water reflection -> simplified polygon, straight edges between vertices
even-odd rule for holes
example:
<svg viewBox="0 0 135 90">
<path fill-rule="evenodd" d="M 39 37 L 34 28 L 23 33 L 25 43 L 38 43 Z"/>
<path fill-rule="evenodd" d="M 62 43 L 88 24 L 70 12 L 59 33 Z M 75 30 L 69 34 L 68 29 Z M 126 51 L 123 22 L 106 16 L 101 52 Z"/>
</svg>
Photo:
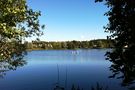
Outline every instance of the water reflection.
<svg viewBox="0 0 135 90">
<path fill-rule="evenodd" d="M 107 86 L 106 87 L 102 86 L 98 83 L 97 82 L 96 86 L 91 86 L 91 88 L 89 89 L 86 90 L 109 90 Z M 85 90 L 79 86 L 78 86 L 74 84 L 73 84 L 70 90 L 80 90 Z M 57 84 L 53 90 L 68 90 L 70 89 L 65 88 L 67 87 L 62 87 L 58 85 Z"/>
<path fill-rule="evenodd" d="M 25 59 L 24 61 L 24 57 L 27 53 L 26 51 L 26 47 L 25 45 L 20 42 L 22 41 L 18 41 L 18 38 L 17 41 L 13 39 L 14 40 L 9 41 L 5 41 L 8 39 L 6 38 L 2 38 L 0 42 L 0 78 L 3 78 L 6 74 L 7 72 L 11 70 L 15 70 L 19 67 L 21 67 L 25 65 L 26 63 Z"/>
<path fill-rule="evenodd" d="M 109 57 L 109 61 L 113 62 L 112 63 L 110 67 L 110 71 L 112 71 L 113 75 L 109 77 L 111 78 L 115 78 L 120 79 L 122 80 L 121 85 L 124 86 L 135 86 L 135 67 L 134 63 L 135 63 L 132 56 L 129 57 L 131 58 L 126 58 L 130 56 L 126 56 L 130 54 L 127 54 L 131 52 L 129 52 L 125 54 L 125 53 L 121 55 L 120 53 L 121 57 L 117 57 L 120 55 L 116 55 L 119 53 L 115 51 L 113 52 L 107 52 L 107 57 Z"/>
<path fill-rule="evenodd" d="M 5 59 L 5 61 L 1 61 L 0 64 L 0 78 L 4 78 L 4 76 L 5 76 L 7 71 L 14 70 L 15 70 L 20 67 L 24 66 L 26 63 L 25 59 L 24 61 L 23 58 L 15 58 L 17 59 L 13 58 L 16 60 L 10 60 L 6 61 Z"/>
<path fill-rule="evenodd" d="M 5 90 L 107 90 L 128 90 L 128 88 L 121 87 L 119 84 L 122 82 L 118 79 L 119 80 L 109 79 L 108 76 L 112 74 L 111 73 L 108 68 L 109 67 L 111 63 L 110 62 L 105 60 L 104 53 L 105 55 L 106 50 L 101 50 L 97 49 L 99 50 L 79 50 L 77 54 L 71 54 L 73 53 L 71 52 L 75 50 L 55 50 L 41 51 L 36 51 L 28 52 L 28 55 L 24 58 L 28 63 L 29 64 L 25 65 L 26 62 L 22 60 L 23 61 L 17 61 L 21 59 L 19 59 L 13 63 L 3 64 L 4 65 L 12 66 L 11 68 L 3 69 L 1 67 L 1 70 L 8 70 L 4 72 L 6 72 L 9 70 L 17 70 L 14 72 L 10 72 L 6 75 L 6 79 L 0 80 L 0 89 Z M 23 66 L 24 65 L 26 66 L 21 68 L 22 69 L 17 69 L 17 67 L 19 67 Z M 133 90 L 133 87 L 129 89 Z"/>
</svg>

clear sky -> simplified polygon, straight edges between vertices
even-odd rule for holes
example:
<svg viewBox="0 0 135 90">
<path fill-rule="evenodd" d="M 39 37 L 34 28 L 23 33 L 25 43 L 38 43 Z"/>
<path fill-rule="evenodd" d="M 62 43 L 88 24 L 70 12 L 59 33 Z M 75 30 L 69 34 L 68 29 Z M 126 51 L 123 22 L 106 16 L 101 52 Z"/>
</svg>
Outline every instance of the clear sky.
<svg viewBox="0 0 135 90">
<path fill-rule="evenodd" d="M 103 5 L 103 3 L 95 3 L 94 0 L 27 0 L 28 4 L 31 8 L 35 10 L 39 10 L 42 12 L 42 16 L 39 18 L 41 23 L 46 25 L 46 27 L 44 31 L 44 35 L 40 37 L 41 40 L 48 41 L 59 41 L 78 40 L 84 40 L 99 39 L 106 38 L 107 34 L 108 33 L 104 33 L 104 31 L 103 26 L 107 24 L 108 21 L 106 16 L 104 16 L 104 14 L 107 10 L 106 6 Z M 31 39 L 33 39 L 32 37 Z"/>
</svg>

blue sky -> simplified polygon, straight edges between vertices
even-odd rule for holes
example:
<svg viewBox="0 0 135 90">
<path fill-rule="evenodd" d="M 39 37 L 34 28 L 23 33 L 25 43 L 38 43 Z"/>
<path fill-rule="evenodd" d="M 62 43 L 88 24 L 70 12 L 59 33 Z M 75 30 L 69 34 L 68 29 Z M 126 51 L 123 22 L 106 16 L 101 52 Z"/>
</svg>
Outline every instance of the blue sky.
<svg viewBox="0 0 135 90">
<path fill-rule="evenodd" d="M 42 16 L 39 18 L 41 23 L 46 25 L 46 27 L 44 31 L 44 35 L 39 38 L 43 41 L 61 41 L 82 40 L 88 40 L 106 38 L 107 34 L 108 33 L 104 33 L 104 31 L 103 26 L 107 24 L 107 17 L 103 15 L 107 10 L 107 8 L 102 4 L 104 3 L 95 3 L 94 0 L 27 0 L 29 6 L 35 10 L 39 10 L 42 12 Z M 30 38 L 33 39 L 35 38 Z"/>
</svg>

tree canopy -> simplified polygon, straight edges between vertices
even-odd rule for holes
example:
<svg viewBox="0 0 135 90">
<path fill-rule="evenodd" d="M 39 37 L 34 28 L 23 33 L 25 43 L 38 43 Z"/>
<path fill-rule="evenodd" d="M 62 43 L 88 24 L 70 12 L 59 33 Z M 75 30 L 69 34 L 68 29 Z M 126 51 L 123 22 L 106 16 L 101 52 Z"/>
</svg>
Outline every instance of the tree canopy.
<svg viewBox="0 0 135 90">
<path fill-rule="evenodd" d="M 40 25 L 38 17 L 42 14 L 41 13 L 40 11 L 33 11 L 33 9 L 29 8 L 26 2 L 26 0 L 0 0 L 0 60 L 2 61 L 11 60 L 13 57 L 21 55 L 25 48 L 22 44 L 22 40 L 23 42 L 25 39 L 25 38 L 37 35 L 38 36 L 42 34 L 41 29 L 42 28 L 44 28 L 44 24 L 43 26 Z"/>
<path fill-rule="evenodd" d="M 128 85 L 129 83 L 133 83 L 133 82 L 135 79 L 135 22 L 135 0 L 96 0 L 96 2 L 104 2 L 105 4 L 109 9 L 109 11 L 104 14 L 108 17 L 109 22 L 105 28 L 105 31 L 111 33 L 111 36 L 109 36 L 110 40 L 111 38 L 115 39 L 115 48 L 112 52 L 108 52 L 106 53 L 107 57 L 107 60 L 111 61 L 113 63 L 110 68 L 113 72 L 114 73 L 112 77 L 115 77 L 116 75 L 121 73 L 122 76 L 118 78 L 123 78 L 123 85 Z"/>
<path fill-rule="evenodd" d="M 26 54 L 25 49 L 26 51 L 26 47 L 23 43 L 27 37 L 38 36 L 42 35 L 42 33 L 41 29 L 45 28 L 44 27 L 44 25 L 40 25 L 38 17 L 42 14 L 41 13 L 40 11 L 34 11 L 33 9 L 29 8 L 26 2 L 26 0 L 0 0 L 0 77 L 2 77 L 4 76 L 6 71 L 13 70 L 17 69 L 18 66 L 22 66 L 27 63 L 23 60 L 24 55 Z"/>
</svg>

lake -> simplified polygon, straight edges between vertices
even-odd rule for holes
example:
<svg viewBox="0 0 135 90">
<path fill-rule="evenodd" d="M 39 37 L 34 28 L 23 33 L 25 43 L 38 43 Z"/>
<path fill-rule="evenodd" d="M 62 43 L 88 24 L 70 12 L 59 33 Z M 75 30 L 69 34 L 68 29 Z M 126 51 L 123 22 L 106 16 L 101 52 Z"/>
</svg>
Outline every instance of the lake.
<svg viewBox="0 0 135 90">
<path fill-rule="evenodd" d="M 104 55 L 107 50 L 108 52 L 108 49 L 90 49 L 88 50 L 40 50 L 28 52 L 24 59 L 26 60 L 27 64 L 22 67 L 17 68 L 17 70 L 15 70 L 7 71 L 5 76 L 2 78 L 0 78 L 0 90 L 53 90 L 57 86 L 63 87 L 67 90 L 71 90 L 71 88 L 76 87 L 83 88 L 83 90 L 91 90 L 91 86 L 95 87 L 98 83 L 105 88 L 108 87 L 108 90 L 129 90 L 125 88 L 120 86 L 122 80 L 118 79 L 113 79 L 107 78 L 111 75 L 111 71 L 109 71 L 109 66 L 112 64 L 108 61 L 106 61 Z"/>
</svg>

